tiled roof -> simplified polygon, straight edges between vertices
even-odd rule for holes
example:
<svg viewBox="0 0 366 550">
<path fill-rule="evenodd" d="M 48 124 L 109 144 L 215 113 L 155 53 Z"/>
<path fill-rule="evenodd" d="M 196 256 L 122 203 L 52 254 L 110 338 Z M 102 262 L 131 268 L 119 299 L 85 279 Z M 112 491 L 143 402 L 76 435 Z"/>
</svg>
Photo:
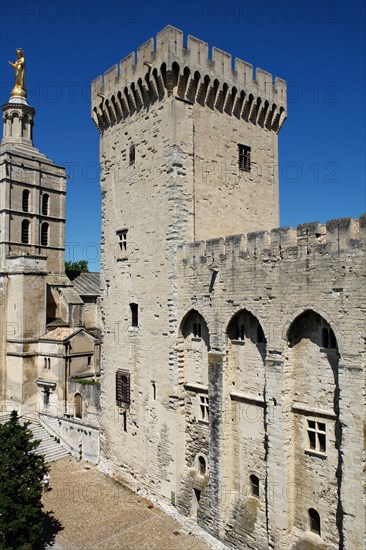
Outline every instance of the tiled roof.
<svg viewBox="0 0 366 550">
<path fill-rule="evenodd" d="M 100 274 L 97 272 L 86 272 L 84 273 L 80 273 L 72 282 L 76 291 L 81 296 L 100 296 Z"/>
<path fill-rule="evenodd" d="M 39 338 L 42 340 L 62 341 L 64 340 L 80 329 L 78 328 L 69 328 L 59 327 L 47 333 Z"/>
</svg>

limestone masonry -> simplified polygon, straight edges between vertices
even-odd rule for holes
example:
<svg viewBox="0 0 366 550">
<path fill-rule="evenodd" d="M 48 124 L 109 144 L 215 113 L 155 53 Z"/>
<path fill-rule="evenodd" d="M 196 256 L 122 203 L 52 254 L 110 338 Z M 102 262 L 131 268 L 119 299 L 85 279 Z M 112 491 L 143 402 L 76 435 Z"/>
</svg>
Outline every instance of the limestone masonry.
<svg viewBox="0 0 366 550">
<path fill-rule="evenodd" d="M 176 508 L 181 514 L 194 517 L 199 525 L 231 548 L 256 549 L 361 549 L 365 548 L 364 437 L 365 388 L 365 261 L 366 217 L 331 220 L 325 225 L 315 222 L 293 228 L 276 228 L 279 224 L 278 171 L 278 133 L 286 117 L 286 83 L 264 71 L 237 59 L 233 70 L 231 56 L 213 47 L 211 57 L 206 43 L 189 36 L 185 48 L 181 31 L 169 26 L 140 47 L 92 83 L 92 117 L 100 133 L 102 212 L 102 312 L 104 327 L 100 467 L 106 472 Z"/>
<path fill-rule="evenodd" d="M 94 462 L 98 461 L 99 432 L 98 427 L 99 386 L 90 387 L 75 380 L 95 380 L 100 371 L 100 320 L 98 316 L 99 281 L 96 293 L 91 296 L 85 286 L 75 281 L 75 286 L 65 274 L 66 175 L 64 168 L 56 165 L 33 145 L 34 110 L 23 98 L 11 97 L 8 103 L 2 106 L 4 131 L 0 147 L 0 411 L 5 414 L 15 409 L 22 415 L 42 423 L 54 436 L 59 437 L 70 452 Z M 94 274 L 82 274 L 90 279 Z"/>
</svg>

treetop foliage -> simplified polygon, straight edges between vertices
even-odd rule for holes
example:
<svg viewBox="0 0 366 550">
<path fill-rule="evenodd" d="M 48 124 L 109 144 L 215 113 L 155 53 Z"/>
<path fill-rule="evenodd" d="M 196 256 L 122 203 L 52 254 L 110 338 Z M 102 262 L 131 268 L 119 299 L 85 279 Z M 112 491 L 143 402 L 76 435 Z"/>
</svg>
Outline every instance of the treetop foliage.
<svg viewBox="0 0 366 550">
<path fill-rule="evenodd" d="M 31 549 L 39 547 L 37 543 L 42 537 L 43 526 L 42 501 L 41 503 L 42 487 L 41 481 L 44 475 L 48 470 L 43 457 L 34 452 L 40 441 L 31 441 L 32 433 L 28 427 L 29 423 L 20 425 L 16 411 L 12 411 L 10 421 L 0 426 L 0 550 L 7 550 Z"/>
</svg>

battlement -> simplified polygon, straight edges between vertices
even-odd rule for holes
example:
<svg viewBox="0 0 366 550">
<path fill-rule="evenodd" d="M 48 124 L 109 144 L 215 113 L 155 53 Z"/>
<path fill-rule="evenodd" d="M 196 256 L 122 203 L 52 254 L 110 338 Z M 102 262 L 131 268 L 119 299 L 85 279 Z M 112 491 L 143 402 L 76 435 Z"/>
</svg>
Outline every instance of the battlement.
<svg viewBox="0 0 366 550">
<path fill-rule="evenodd" d="M 156 43 L 152 37 L 139 47 L 136 52 L 131 53 L 92 82 L 92 118 L 101 132 L 154 102 L 172 95 L 192 103 L 196 102 L 209 107 L 278 132 L 286 118 L 287 103 L 286 92 L 286 82 L 277 76 L 274 81 L 271 74 L 257 67 L 254 75 L 252 65 L 235 57 L 233 68 L 232 55 L 214 47 L 210 57 L 208 44 L 192 36 L 187 36 L 187 47 L 183 42 L 183 32 L 171 26 L 167 26 L 157 34 Z"/>
<path fill-rule="evenodd" d="M 230 260 L 238 260 L 246 258 L 270 258 L 277 259 L 304 256 L 315 253 L 332 255 L 358 248 L 366 244 L 366 212 L 357 220 L 350 218 L 343 218 L 330 220 L 325 224 L 315 222 L 298 225 L 296 229 L 289 227 L 282 227 L 273 229 L 269 232 L 265 231 L 234 235 L 223 238 L 211 239 L 207 241 L 198 241 L 178 246 L 178 260 L 187 265 L 196 266 L 204 264 L 213 269 L 219 266 L 221 261 Z"/>
</svg>

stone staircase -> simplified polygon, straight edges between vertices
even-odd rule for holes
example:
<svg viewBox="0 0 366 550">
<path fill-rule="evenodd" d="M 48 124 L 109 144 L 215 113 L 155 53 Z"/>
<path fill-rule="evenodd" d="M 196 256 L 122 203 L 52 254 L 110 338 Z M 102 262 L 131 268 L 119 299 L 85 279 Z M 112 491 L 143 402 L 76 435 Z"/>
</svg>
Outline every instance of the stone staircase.
<svg viewBox="0 0 366 550">
<path fill-rule="evenodd" d="M 180 529 L 180 533 L 187 535 L 191 534 L 195 534 L 197 531 L 197 521 L 191 518 L 187 518 L 182 525 L 182 528 Z"/>
<path fill-rule="evenodd" d="M 37 453 L 43 455 L 45 459 L 45 462 L 50 462 L 63 458 L 70 456 L 66 450 L 61 443 L 56 442 L 53 436 L 49 434 L 47 430 L 39 423 L 33 421 L 29 424 L 28 428 L 32 431 L 34 440 L 40 440 L 40 443 L 36 450 Z"/>
<path fill-rule="evenodd" d="M 48 431 L 37 421 L 20 418 L 20 422 L 23 423 L 27 421 L 30 422 L 28 426 L 33 435 L 32 440 L 40 440 L 40 444 L 35 451 L 39 454 L 43 455 L 45 459 L 45 462 L 51 462 L 69 456 L 69 454 L 61 444 L 56 442 L 54 436 L 50 435 Z M 0 416 L 0 423 L 4 423 L 10 420 L 10 414 L 4 414 Z"/>
</svg>

